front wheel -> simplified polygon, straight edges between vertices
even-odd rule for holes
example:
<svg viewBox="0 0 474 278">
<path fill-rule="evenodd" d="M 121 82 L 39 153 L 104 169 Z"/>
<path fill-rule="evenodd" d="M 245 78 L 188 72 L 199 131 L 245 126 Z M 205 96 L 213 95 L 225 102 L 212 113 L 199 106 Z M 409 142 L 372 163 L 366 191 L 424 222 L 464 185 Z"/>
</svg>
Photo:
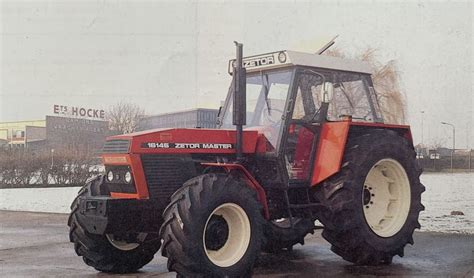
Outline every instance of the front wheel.
<svg viewBox="0 0 474 278">
<path fill-rule="evenodd" d="M 101 235 L 89 233 L 86 229 L 84 224 L 79 221 L 78 214 L 80 214 L 79 207 L 80 197 L 85 198 L 95 193 L 102 184 L 103 178 L 100 176 L 89 182 L 80 190 L 78 195 L 73 202 L 71 206 L 71 212 L 68 221 L 68 226 L 70 227 L 69 236 L 71 242 L 74 243 L 74 248 L 78 256 L 81 256 L 86 264 L 93 267 L 99 271 L 113 273 L 130 273 L 135 272 L 151 261 L 161 245 L 160 239 L 156 233 L 152 234 L 142 233 L 131 233 L 111 234 Z"/>
<path fill-rule="evenodd" d="M 205 174 L 192 179 L 185 183 L 183 187 L 172 196 L 170 204 L 165 210 L 163 214 L 165 221 L 161 228 L 160 233 L 163 240 L 162 255 L 168 258 L 168 267 L 170 271 L 175 271 L 184 276 L 225 277 L 240 277 L 249 275 L 251 271 L 264 239 L 263 232 L 263 219 L 261 206 L 257 200 L 255 192 L 237 178 L 231 175 L 223 174 Z"/>
<path fill-rule="evenodd" d="M 277 253 L 282 251 L 285 249 L 288 251 L 292 251 L 294 245 L 298 244 L 304 245 L 304 239 L 306 235 L 310 233 L 313 234 L 314 232 L 314 221 L 310 219 L 300 218 L 293 218 L 293 227 L 291 227 L 291 223 L 290 218 L 285 218 L 281 219 L 268 221 L 266 228 L 266 245 L 261 249 L 265 252 L 270 253 Z"/>
<path fill-rule="evenodd" d="M 397 255 L 403 256 L 406 243 L 413 244 L 413 233 L 415 228 L 421 228 L 418 220 L 419 212 L 425 208 L 421 203 L 421 194 L 424 190 L 424 186 L 420 183 L 419 176 L 422 172 L 415 159 L 415 153 L 411 145 L 408 141 L 392 131 L 384 130 L 375 130 L 363 135 L 349 140 L 344 157 L 343 165 L 339 173 L 332 177 L 316 190 L 316 194 L 325 208 L 320 220 L 325 226 L 322 236 L 332 244 L 331 249 L 346 260 L 357 264 L 372 265 L 391 263 L 393 256 Z"/>
</svg>

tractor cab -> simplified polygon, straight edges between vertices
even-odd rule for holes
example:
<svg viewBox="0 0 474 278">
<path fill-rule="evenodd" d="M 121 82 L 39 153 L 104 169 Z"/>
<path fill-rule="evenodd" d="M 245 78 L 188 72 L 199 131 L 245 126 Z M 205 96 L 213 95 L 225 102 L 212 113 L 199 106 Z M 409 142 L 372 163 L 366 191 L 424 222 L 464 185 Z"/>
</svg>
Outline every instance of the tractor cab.
<svg viewBox="0 0 474 278">
<path fill-rule="evenodd" d="M 313 162 L 317 154 L 319 138 L 324 124 L 344 121 L 365 122 L 383 122 L 381 116 L 371 78 L 371 70 L 368 64 L 335 57 L 291 51 L 280 51 L 271 53 L 243 58 L 241 63 L 245 69 L 246 90 L 245 112 L 246 122 L 242 130 L 256 130 L 267 138 L 267 155 L 278 157 L 290 180 L 308 181 L 311 177 Z M 218 122 L 220 128 L 233 128 L 233 118 L 235 86 L 231 86 Z M 229 65 L 229 74 L 233 75 L 234 60 L 230 60 Z"/>
</svg>

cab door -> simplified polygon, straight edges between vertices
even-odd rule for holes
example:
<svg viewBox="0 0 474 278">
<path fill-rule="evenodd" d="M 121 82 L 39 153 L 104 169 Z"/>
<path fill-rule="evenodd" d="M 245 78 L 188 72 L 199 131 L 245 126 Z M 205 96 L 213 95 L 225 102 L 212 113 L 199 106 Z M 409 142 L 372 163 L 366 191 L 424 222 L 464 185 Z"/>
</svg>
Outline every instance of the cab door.
<svg viewBox="0 0 474 278">
<path fill-rule="evenodd" d="M 319 137 L 321 122 L 319 113 L 320 111 L 320 93 L 322 84 L 326 81 L 324 75 L 318 72 L 311 70 L 302 70 L 296 77 L 296 91 L 293 98 L 294 104 L 291 116 L 288 122 L 288 127 L 284 138 L 285 144 L 283 154 L 287 172 L 290 183 L 309 183 L 311 177 L 312 167 L 316 151 L 317 142 Z"/>
</svg>

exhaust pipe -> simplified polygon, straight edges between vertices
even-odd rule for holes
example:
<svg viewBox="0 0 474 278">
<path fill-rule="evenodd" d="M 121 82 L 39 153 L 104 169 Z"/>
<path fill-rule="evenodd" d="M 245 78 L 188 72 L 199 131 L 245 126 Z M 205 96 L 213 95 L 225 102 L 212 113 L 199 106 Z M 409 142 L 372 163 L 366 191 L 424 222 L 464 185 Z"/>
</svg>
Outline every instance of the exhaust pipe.
<svg viewBox="0 0 474 278">
<path fill-rule="evenodd" d="M 246 71 L 243 65 L 243 44 L 234 41 L 236 48 L 236 58 L 235 63 L 233 67 L 233 84 L 234 88 L 233 111 L 233 123 L 236 127 L 236 157 L 238 161 L 243 161 L 243 127 L 246 123 Z"/>
</svg>

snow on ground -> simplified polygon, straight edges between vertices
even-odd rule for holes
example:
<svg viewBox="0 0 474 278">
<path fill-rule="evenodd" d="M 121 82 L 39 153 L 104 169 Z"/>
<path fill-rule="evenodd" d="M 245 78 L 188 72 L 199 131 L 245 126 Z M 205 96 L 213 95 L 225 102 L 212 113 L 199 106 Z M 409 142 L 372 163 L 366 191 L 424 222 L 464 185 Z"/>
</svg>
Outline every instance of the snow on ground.
<svg viewBox="0 0 474 278">
<path fill-rule="evenodd" d="M 421 180 L 426 187 L 426 191 L 422 196 L 422 202 L 425 206 L 426 210 L 420 214 L 420 222 L 422 226 L 422 231 L 434 231 L 456 233 L 465 233 L 474 234 L 474 173 L 457 173 L 453 174 L 445 173 L 427 173 L 422 175 Z M 33 188 L 11 189 L 0 189 L 0 210 L 30 211 L 63 213 L 68 213 L 70 205 L 79 190 L 79 187 L 67 187 L 65 188 Z M 452 211 L 462 211 L 465 215 L 450 215 Z"/>
</svg>

